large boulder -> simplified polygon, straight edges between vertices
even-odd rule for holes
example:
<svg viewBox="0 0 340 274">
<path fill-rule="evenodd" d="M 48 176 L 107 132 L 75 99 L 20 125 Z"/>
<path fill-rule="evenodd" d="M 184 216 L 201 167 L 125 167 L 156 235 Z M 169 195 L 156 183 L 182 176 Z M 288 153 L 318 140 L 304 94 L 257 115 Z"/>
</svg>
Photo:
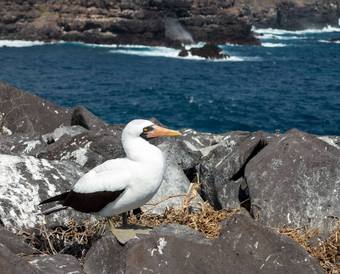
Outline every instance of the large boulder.
<svg viewBox="0 0 340 274">
<path fill-rule="evenodd" d="M 99 118 L 95 116 L 84 107 L 78 106 L 73 109 L 64 108 L 32 94 L 28 92 L 20 90 L 4 82 L 0 82 L 0 135 L 8 135 L 17 133 L 20 134 L 32 134 L 37 133 L 41 135 L 51 133 L 60 127 L 71 126 L 80 126 L 86 129 L 93 129 L 95 130 L 107 126 L 107 124 Z"/>
<path fill-rule="evenodd" d="M 0 268 L 2 273 L 28 273 L 37 274 L 41 274 L 45 273 L 41 271 L 32 266 L 22 258 L 19 257 L 14 254 L 8 247 L 1 243 L 0 244 Z"/>
<path fill-rule="evenodd" d="M 301 246 L 291 239 L 260 225 L 252 220 L 248 214 L 236 214 L 222 223 L 222 230 L 219 238 L 210 240 L 205 238 L 203 234 L 181 225 L 169 225 L 154 228 L 149 236 L 142 236 L 138 239 L 128 242 L 125 246 L 121 246 L 112 235 L 107 234 L 92 247 L 86 255 L 84 267 L 86 273 L 94 273 L 103 272 L 110 273 L 114 272 L 129 273 L 136 273 L 142 270 L 158 273 L 223 273 L 227 272 L 234 273 L 252 273 L 256 272 L 271 273 L 324 273 L 318 262 L 305 250 Z"/>
<path fill-rule="evenodd" d="M 72 113 L 72 111 L 56 105 L 25 91 L 17 89 L 5 82 L 0 82 L 0 133 L 31 133 L 38 132 L 44 134 L 53 131 L 61 125 L 69 125 Z"/>
<path fill-rule="evenodd" d="M 275 135 L 269 134 L 262 132 L 248 133 L 250 132 L 236 132 L 238 131 L 225 134 L 223 140 L 207 155 L 203 158 L 200 164 L 199 169 L 200 178 L 202 183 L 201 190 L 203 198 L 209 201 L 209 203 L 217 209 L 226 208 L 238 208 L 244 200 L 248 199 L 246 192 L 247 186 L 243 180 L 245 167 L 252 157 L 253 157 L 264 147 L 275 138 Z M 241 195 L 245 193 L 244 197 Z"/>
<path fill-rule="evenodd" d="M 258 217 L 261 223 L 269 226 L 280 227 L 287 225 L 294 227 L 306 226 L 310 228 L 328 229 L 333 220 L 333 216 L 340 216 L 340 147 L 331 138 L 320 137 L 302 132 L 296 129 L 292 129 L 260 151 L 247 165 L 245 169 L 245 177 L 248 185 L 253 214 Z"/>
<path fill-rule="evenodd" d="M 43 222 L 43 216 L 38 213 L 47 206 L 39 207 L 38 205 L 41 201 L 47 198 L 58 194 L 72 188 L 73 184 L 81 177 L 83 173 L 81 169 L 75 164 L 64 162 L 50 161 L 29 156 L 13 156 L 0 154 L 0 171 L 1 175 L 0 180 L 0 218 L 4 225 L 24 229 L 41 226 Z M 79 213 L 71 210 L 69 211 L 63 211 L 50 215 L 46 217 L 49 225 L 66 225 L 70 217 L 74 217 L 81 222 L 87 219 L 91 216 Z"/>
</svg>

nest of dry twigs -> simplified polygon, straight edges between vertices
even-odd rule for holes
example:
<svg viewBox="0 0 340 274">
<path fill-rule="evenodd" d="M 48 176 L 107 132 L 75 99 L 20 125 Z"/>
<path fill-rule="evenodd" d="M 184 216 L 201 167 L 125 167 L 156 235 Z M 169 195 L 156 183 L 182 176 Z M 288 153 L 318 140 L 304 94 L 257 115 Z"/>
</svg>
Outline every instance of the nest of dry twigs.
<svg viewBox="0 0 340 274">
<path fill-rule="evenodd" d="M 174 197 L 183 196 L 183 206 L 177 210 L 170 208 L 165 209 L 162 214 L 156 215 L 150 215 L 146 212 L 136 215 L 130 214 L 129 223 L 134 224 L 153 227 L 155 226 L 174 223 L 188 226 L 205 234 L 207 238 L 218 238 L 221 228 L 218 223 L 231 216 L 241 209 L 216 210 L 206 202 L 198 202 L 196 198 L 197 196 L 197 187 L 193 183 L 188 192 L 183 194 L 171 196 L 159 202 L 151 205 L 155 206 L 164 201 Z M 70 219 L 66 227 L 57 227 L 47 230 L 44 223 L 41 228 L 35 230 L 31 233 L 21 231 L 21 236 L 40 253 L 45 255 L 50 254 L 70 254 L 74 256 L 83 264 L 86 253 L 90 248 L 94 242 L 98 240 L 104 234 L 106 226 L 106 221 L 104 218 L 96 223 L 92 223 L 87 221 L 83 224 L 78 224 L 74 219 Z M 340 221 L 338 227 L 323 241 L 319 241 L 316 246 L 311 246 L 310 242 L 310 238 L 320 233 L 320 230 L 308 231 L 302 228 L 271 228 L 278 232 L 295 240 L 309 252 L 313 256 L 318 259 L 321 265 L 327 273 L 340 273 Z M 121 216 L 116 216 L 112 218 L 115 226 L 121 225 L 122 221 Z"/>
</svg>

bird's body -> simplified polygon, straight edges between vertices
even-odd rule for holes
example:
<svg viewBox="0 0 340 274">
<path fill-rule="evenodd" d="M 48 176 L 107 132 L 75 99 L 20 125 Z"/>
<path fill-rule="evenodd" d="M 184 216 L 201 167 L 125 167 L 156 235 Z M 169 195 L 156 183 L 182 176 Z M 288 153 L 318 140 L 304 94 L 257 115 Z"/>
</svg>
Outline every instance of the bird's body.
<svg viewBox="0 0 340 274">
<path fill-rule="evenodd" d="M 40 203 L 58 202 L 58 205 L 42 212 L 42 214 L 48 214 L 71 207 L 76 210 L 87 213 L 98 214 L 104 217 L 109 217 L 138 208 L 148 202 L 154 195 L 160 187 L 166 168 L 165 159 L 161 150 L 147 141 L 150 138 L 161 136 L 173 136 L 180 135 L 180 132 L 165 129 L 155 125 L 151 122 L 146 120 L 132 120 L 124 129 L 122 133 L 122 144 L 127 156 L 124 158 L 109 160 L 91 170 L 79 179 L 72 190 L 46 200 Z"/>
</svg>

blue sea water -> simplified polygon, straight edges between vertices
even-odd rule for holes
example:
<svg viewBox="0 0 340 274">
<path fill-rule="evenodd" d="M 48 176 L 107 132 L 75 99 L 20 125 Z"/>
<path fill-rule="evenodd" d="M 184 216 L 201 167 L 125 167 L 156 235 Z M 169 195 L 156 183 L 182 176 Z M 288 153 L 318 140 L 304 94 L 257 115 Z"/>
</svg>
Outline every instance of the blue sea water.
<svg viewBox="0 0 340 274">
<path fill-rule="evenodd" d="M 108 123 L 126 123 L 135 118 L 147 118 L 154 117 L 172 128 L 191 128 L 204 132 L 222 133 L 235 130 L 274 132 L 278 128 L 282 133 L 292 128 L 296 128 L 311 133 L 323 135 L 340 135 L 340 43 L 328 43 L 329 39 L 340 37 L 340 28 L 326 28 L 322 30 L 309 30 L 292 32 L 272 29 L 253 29 L 256 32 L 265 34 L 260 37 L 263 46 L 248 46 L 220 45 L 232 57 L 227 61 L 209 61 L 190 56 L 185 58 L 177 57 L 178 50 L 160 47 L 87 45 L 79 43 L 67 43 L 63 42 L 51 44 L 39 42 L 0 40 L 0 81 L 5 81 L 16 87 L 33 93 L 63 107 L 72 108 L 77 105 L 83 105 Z"/>
</svg>

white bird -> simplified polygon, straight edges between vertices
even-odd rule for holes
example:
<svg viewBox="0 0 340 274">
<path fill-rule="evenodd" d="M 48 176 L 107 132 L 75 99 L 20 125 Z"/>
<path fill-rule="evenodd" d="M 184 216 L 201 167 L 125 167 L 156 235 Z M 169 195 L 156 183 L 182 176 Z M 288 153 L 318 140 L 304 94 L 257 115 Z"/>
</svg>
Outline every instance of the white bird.
<svg viewBox="0 0 340 274">
<path fill-rule="evenodd" d="M 177 131 L 167 129 L 156 125 L 150 121 L 137 119 L 132 121 L 127 124 L 122 133 L 122 144 L 127 156 L 123 158 L 109 160 L 97 166 L 81 177 L 74 186 L 72 190 L 53 197 L 43 201 L 40 204 L 55 202 L 59 203 L 55 206 L 40 213 L 45 215 L 71 207 L 78 211 L 87 213 L 98 214 L 104 217 L 109 217 L 138 208 L 146 203 L 155 195 L 161 184 L 166 168 L 165 159 L 160 149 L 148 142 L 149 139 L 161 136 L 175 136 L 182 135 Z M 110 229 L 123 244 L 129 239 L 123 236 L 116 235 L 117 231 L 109 219 Z M 123 226 L 127 226 L 125 214 L 123 221 Z M 137 234 L 132 234 L 131 239 Z"/>
</svg>

